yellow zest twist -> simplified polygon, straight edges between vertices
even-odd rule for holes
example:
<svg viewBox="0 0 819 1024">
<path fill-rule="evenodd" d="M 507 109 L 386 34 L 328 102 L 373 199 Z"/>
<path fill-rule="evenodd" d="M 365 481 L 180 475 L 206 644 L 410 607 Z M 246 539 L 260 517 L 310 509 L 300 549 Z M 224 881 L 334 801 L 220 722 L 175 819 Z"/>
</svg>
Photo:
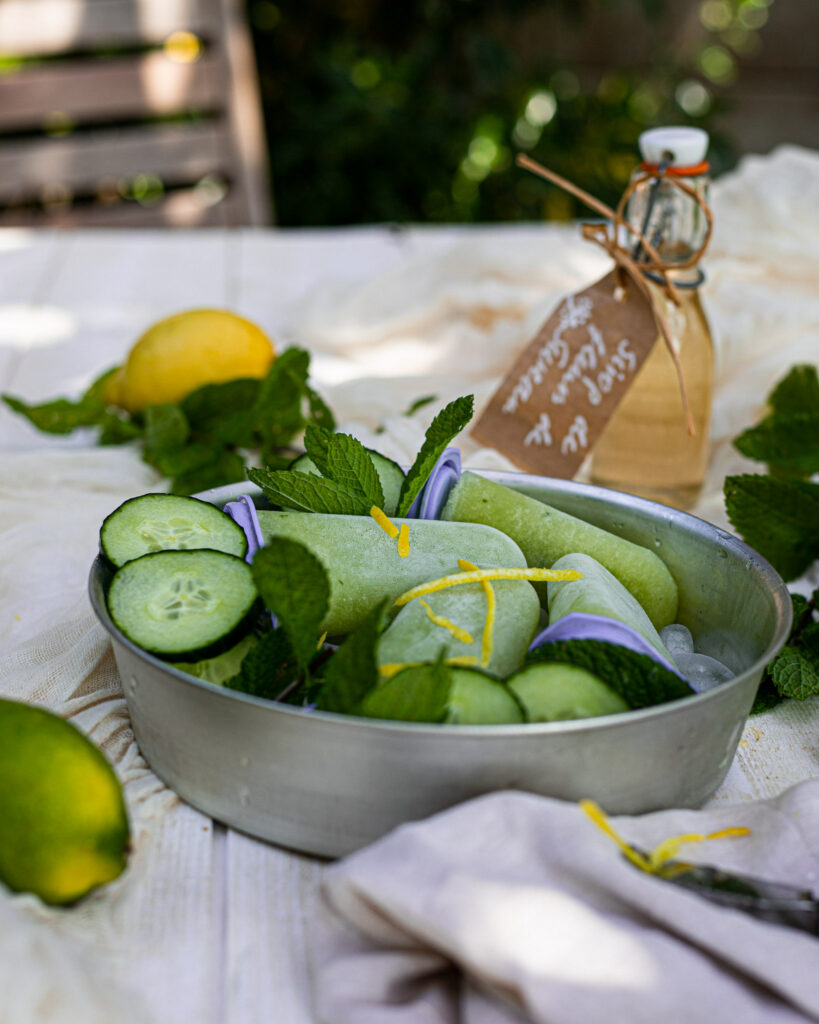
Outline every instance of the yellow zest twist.
<svg viewBox="0 0 819 1024">
<path fill-rule="evenodd" d="M 449 575 L 418 585 L 400 595 L 395 601 L 396 606 L 403 606 L 415 598 L 454 586 L 472 583 L 481 583 L 485 580 L 525 580 L 536 582 L 570 581 L 582 578 L 583 574 L 574 570 L 554 570 L 542 568 L 495 568 L 493 569 L 481 569 Z"/>
<path fill-rule="evenodd" d="M 593 800 L 582 800 L 579 805 L 597 827 L 615 842 L 629 861 L 644 872 L 670 878 L 690 869 L 690 865 L 683 863 L 669 863 L 677 854 L 681 846 L 686 843 L 694 843 L 718 839 L 740 837 L 750 835 L 750 829 L 743 827 L 731 827 L 707 834 L 686 834 L 670 837 L 660 843 L 648 854 L 644 854 L 627 843 L 617 834 L 604 812 Z"/>
<path fill-rule="evenodd" d="M 379 666 L 379 672 L 385 679 L 390 678 L 406 668 L 416 667 L 426 663 L 420 662 L 411 662 L 409 663 L 386 663 Z M 478 661 L 477 657 L 473 655 L 462 655 L 445 659 L 444 664 L 455 667 L 471 667 L 476 665 Z"/>
<path fill-rule="evenodd" d="M 491 583 L 488 579 L 481 579 L 481 585 L 487 598 L 487 611 L 482 636 L 480 666 L 486 668 L 489 664 L 493 648 L 493 635 L 496 610 L 496 595 Z M 474 572 L 480 571 L 474 563 L 465 559 L 458 559 L 458 565 L 462 570 Z"/>
<path fill-rule="evenodd" d="M 398 537 L 398 553 L 401 558 L 404 558 L 408 556 L 410 552 L 409 527 L 405 522 L 400 526 L 400 531 Z"/>
<path fill-rule="evenodd" d="M 418 603 L 425 609 L 430 620 L 436 625 L 448 630 L 454 637 L 464 643 L 468 644 L 473 642 L 473 638 L 469 632 L 445 617 L 435 613 L 428 603 L 421 598 Z"/>
<path fill-rule="evenodd" d="M 392 540 L 399 535 L 399 529 L 386 515 L 379 507 L 373 505 L 370 510 L 370 515 L 381 528 Z"/>
</svg>

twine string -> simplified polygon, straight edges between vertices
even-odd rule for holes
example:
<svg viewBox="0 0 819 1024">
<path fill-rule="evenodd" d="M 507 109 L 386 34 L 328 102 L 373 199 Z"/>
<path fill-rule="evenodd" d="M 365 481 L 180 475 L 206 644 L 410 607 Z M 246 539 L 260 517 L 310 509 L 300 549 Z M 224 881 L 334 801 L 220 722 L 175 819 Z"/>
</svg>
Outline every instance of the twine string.
<svg viewBox="0 0 819 1024">
<path fill-rule="evenodd" d="M 644 274 L 648 272 L 658 276 L 661 287 L 667 298 L 676 306 L 681 305 L 679 292 L 668 273 L 672 270 L 684 270 L 695 265 L 707 248 L 713 231 L 713 215 L 707 203 L 691 186 L 669 173 L 668 167 L 637 176 L 625 190 L 615 210 L 583 189 L 523 154 L 519 154 L 516 159 L 517 165 L 547 180 L 581 200 L 584 204 L 606 219 L 606 224 L 583 224 L 581 228 L 583 237 L 604 249 L 614 261 L 619 273 L 628 275 L 646 298 L 661 336 L 672 360 L 677 377 L 688 433 L 693 436 L 696 432 L 687 392 L 684 375 L 667 320 L 658 298 L 647 282 Z M 663 259 L 641 229 L 629 223 L 624 216 L 626 204 L 632 193 L 644 182 L 662 177 L 687 195 L 700 207 L 706 219 L 706 233 L 700 246 L 686 261 L 672 264 Z M 633 254 L 617 242 L 621 228 L 634 237 L 638 244 Z M 635 259 L 639 252 L 639 262 Z"/>
</svg>

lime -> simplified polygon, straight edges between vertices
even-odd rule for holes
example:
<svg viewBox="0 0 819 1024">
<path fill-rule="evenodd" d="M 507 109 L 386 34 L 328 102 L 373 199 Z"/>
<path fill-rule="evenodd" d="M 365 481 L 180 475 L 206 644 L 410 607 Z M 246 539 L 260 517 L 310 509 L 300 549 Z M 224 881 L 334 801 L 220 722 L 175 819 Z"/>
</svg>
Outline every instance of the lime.
<svg viewBox="0 0 819 1024">
<path fill-rule="evenodd" d="M 13 891 L 35 893 L 46 903 L 63 904 L 75 901 L 93 889 L 116 878 L 125 867 L 129 836 L 129 828 L 122 790 L 113 769 L 98 748 L 70 723 L 45 709 L 0 698 L 0 881 Z"/>
<path fill-rule="evenodd" d="M 241 378 L 265 376 L 275 357 L 274 345 L 264 332 L 252 322 L 229 311 L 216 309 L 198 309 L 179 313 L 156 322 L 135 343 L 124 365 L 107 383 L 104 394 L 107 401 L 132 412 L 140 411 L 150 404 L 175 403 L 203 385 Z"/>
</svg>

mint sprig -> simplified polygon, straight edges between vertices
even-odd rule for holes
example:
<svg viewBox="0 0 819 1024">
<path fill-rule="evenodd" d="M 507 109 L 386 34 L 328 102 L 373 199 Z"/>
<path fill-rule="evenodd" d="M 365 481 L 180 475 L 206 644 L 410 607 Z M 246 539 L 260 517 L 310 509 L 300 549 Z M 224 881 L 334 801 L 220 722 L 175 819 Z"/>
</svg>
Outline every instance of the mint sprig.
<svg viewBox="0 0 819 1024">
<path fill-rule="evenodd" d="M 317 652 L 321 624 L 329 607 L 330 586 L 326 571 L 321 563 L 306 547 L 291 539 L 278 537 L 270 539 L 254 556 L 252 571 L 257 588 L 267 608 L 276 615 L 279 625 L 285 632 L 299 669 L 306 674 Z"/>
<path fill-rule="evenodd" d="M 110 378 L 119 368 L 107 369 L 78 400 L 60 398 L 34 405 L 12 395 L 1 396 L 9 409 L 27 418 L 39 430 L 53 434 L 68 434 L 80 428 L 98 428 L 98 444 L 109 445 L 136 441 L 142 445 L 143 459 L 172 480 L 171 492 L 187 494 L 243 479 L 248 449 L 260 451 L 266 464 L 286 466 L 296 452 L 290 446 L 305 427 L 313 424 L 332 431 L 335 425 L 332 411 L 308 383 L 310 356 L 304 349 L 290 348 L 279 354 L 264 379 L 246 378 L 206 385 L 190 393 L 179 403 L 162 403 L 133 414 L 106 404 L 103 396 Z"/>
<path fill-rule="evenodd" d="M 407 515 L 413 503 L 420 492 L 436 463 L 447 446 L 468 424 L 473 414 L 474 398 L 471 394 L 457 398 L 442 409 L 433 420 L 426 432 L 424 443 L 405 479 L 400 492 L 397 513 L 399 518 Z"/>
<path fill-rule="evenodd" d="M 333 433 L 318 426 L 308 426 L 305 432 L 304 442 L 307 453 L 322 476 L 338 484 L 352 494 L 359 494 L 367 511 L 374 505 L 382 509 L 384 502 L 383 489 L 373 461 L 367 449 L 356 439 L 349 434 Z"/>
<path fill-rule="evenodd" d="M 647 707 L 688 696 L 693 692 L 688 683 L 649 656 L 618 645 L 596 640 L 578 640 L 545 643 L 527 655 L 526 663 L 555 662 L 577 665 L 591 672 L 618 693 L 632 709 Z"/>
<path fill-rule="evenodd" d="M 248 478 L 259 486 L 265 495 L 274 505 L 298 511 L 348 515 L 367 515 L 371 505 L 359 489 L 348 487 L 335 481 L 314 474 L 291 470 L 270 470 L 261 468 L 247 470 Z"/>
<path fill-rule="evenodd" d="M 769 474 L 748 474 L 726 477 L 724 490 L 727 515 L 738 534 L 772 564 L 786 581 L 802 575 L 819 556 L 819 484 L 804 478 L 819 471 L 819 374 L 815 365 L 795 365 L 772 390 L 767 399 L 769 412 L 758 425 L 741 433 L 734 442 L 739 452 L 768 464 Z M 766 711 L 785 698 L 803 699 L 819 693 L 819 623 L 815 620 L 819 591 L 814 591 L 810 600 L 792 593 L 794 625 L 785 647 L 766 668 L 751 713 Z"/>
</svg>

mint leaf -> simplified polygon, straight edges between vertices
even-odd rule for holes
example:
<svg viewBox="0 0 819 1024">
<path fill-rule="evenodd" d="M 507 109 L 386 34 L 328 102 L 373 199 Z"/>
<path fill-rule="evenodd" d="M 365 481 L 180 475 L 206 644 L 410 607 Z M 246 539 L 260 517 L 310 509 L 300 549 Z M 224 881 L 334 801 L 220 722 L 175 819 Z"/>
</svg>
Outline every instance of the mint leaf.
<svg viewBox="0 0 819 1024">
<path fill-rule="evenodd" d="M 452 686 L 452 677 L 449 669 L 440 659 L 438 662 L 409 667 L 383 682 L 366 696 L 361 705 L 359 712 L 362 716 L 394 720 L 437 723 L 444 721 L 447 715 L 449 698 Z"/>
<path fill-rule="evenodd" d="M 526 663 L 557 662 L 577 665 L 587 670 L 614 689 L 633 709 L 651 706 L 691 695 L 693 691 L 687 682 L 648 656 L 618 645 L 595 640 L 567 640 L 544 644 L 527 655 Z"/>
<path fill-rule="evenodd" d="M 104 412 L 103 406 L 97 401 L 82 401 L 75 402 L 64 398 L 60 398 L 39 404 L 29 404 L 19 398 L 3 393 L 2 400 L 12 411 L 25 417 L 37 429 L 46 433 L 61 435 L 68 434 L 81 427 L 96 426 Z"/>
<path fill-rule="evenodd" d="M 299 348 L 287 348 L 274 362 L 260 386 L 254 409 L 255 424 L 263 442 L 271 446 L 286 445 L 305 426 L 305 418 L 302 411 L 302 403 L 306 393 L 310 359 L 309 353 Z"/>
<path fill-rule="evenodd" d="M 331 431 L 335 429 L 336 423 L 335 418 L 331 410 L 320 395 L 315 390 L 306 385 L 305 389 L 312 421 L 317 426 L 322 427 Z"/>
<path fill-rule="evenodd" d="M 456 399 L 439 412 L 426 432 L 425 440 L 420 451 L 408 473 L 401 488 L 397 513 L 398 518 L 405 517 L 443 451 L 452 440 L 469 422 L 473 413 L 474 397 L 470 395 Z"/>
<path fill-rule="evenodd" d="M 756 426 L 746 430 L 735 439 L 734 445 L 740 453 L 750 458 L 767 463 L 772 468 L 794 475 L 807 476 L 819 471 L 819 404 L 809 411 L 773 413 Z"/>
<path fill-rule="evenodd" d="M 355 714 L 366 694 L 378 685 L 379 676 L 376 655 L 376 646 L 382 630 L 388 602 L 384 599 L 367 616 L 355 632 L 348 637 L 327 663 L 321 687 L 317 697 L 317 706 L 322 710 L 345 714 Z"/>
<path fill-rule="evenodd" d="M 305 446 L 308 454 L 323 477 L 331 479 L 352 493 L 358 493 L 369 508 L 374 505 L 383 509 L 384 493 L 376 468 L 368 451 L 359 441 L 350 435 L 341 433 L 332 433 L 322 428 L 311 425 L 305 431 Z"/>
<path fill-rule="evenodd" d="M 802 700 L 819 693 L 819 652 L 801 641 L 786 646 L 769 667 L 772 681 L 778 692 L 784 697 Z"/>
<path fill-rule="evenodd" d="M 110 380 L 120 371 L 121 367 L 115 366 L 106 370 L 96 378 L 83 394 L 80 400 L 81 403 L 97 403 L 104 406 L 106 405 L 103 395 L 106 388 Z"/>
<path fill-rule="evenodd" d="M 197 493 L 243 479 L 245 474 L 245 463 L 243 458 L 237 453 L 225 448 L 217 447 L 211 448 L 208 458 L 189 468 L 174 475 L 170 489 L 171 493 L 188 495 Z"/>
<path fill-rule="evenodd" d="M 261 388 L 261 381 L 254 378 L 240 378 L 219 383 L 205 385 L 187 395 L 181 403 L 182 410 L 195 433 L 241 447 L 250 448 L 256 443 L 255 432 L 257 413 L 255 407 Z"/>
<path fill-rule="evenodd" d="M 420 397 L 413 401 L 402 414 L 403 416 L 408 417 L 412 416 L 418 410 L 438 400 L 438 396 L 433 394 Z"/>
<path fill-rule="evenodd" d="M 100 431 L 98 438 L 98 444 L 102 446 L 117 445 L 140 439 L 143 435 L 144 428 L 137 419 L 106 410 L 99 421 Z"/>
<path fill-rule="evenodd" d="M 187 419 L 178 405 L 168 403 L 164 404 L 149 405 L 145 410 L 145 451 L 146 462 L 158 455 L 167 453 L 184 446 L 190 433 Z"/>
<path fill-rule="evenodd" d="M 371 506 L 358 489 L 352 490 L 332 480 L 299 471 L 257 469 L 247 470 L 248 478 L 260 487 L 264 493 L 275 505 L 300 511 L 334 514 L 367 515 Z"/>
<path fill-rule="evenodd" d="M 298 674 L 298 663 L 284 629 L 278 628 L 267 633 L 251 648 L 242 661 L 239 673 L 224 684 L 228 688 L 273 701 Z"/>
<path fill-rule="evenodd" d="M 819 375 L 815 366 L 807 364 L 793 366 L 788 374 L 775 386 L 768 398 L 768 403 L 773 412 L 786 414 L 815 412 L 819 404 Z"/>
<path fill-rule="evenodd" d="M 819 522 L 819 485 L 810 482 L 778 480 L 764 475 L 747 474 L 725 478 L 725 500 L 728 517 L 735 528 L 745 541 L 771 563 L 786 580 L 797 578 L 819 555 L 819 534 L 816 527 Z"/>
<path fill-rule="evenodd" d="M 317 651 L 321 623 L 325 616 L 329 605 L 330 586 L 326 571 L 320 561 L 304 546 L 287 538 L 275 537 L 256 553 L 252 564 L 253 576 L 260 594 L 267 608 L 274 613 L 285 632 L 300 669 L 306 672 Z"/>
</svg>

